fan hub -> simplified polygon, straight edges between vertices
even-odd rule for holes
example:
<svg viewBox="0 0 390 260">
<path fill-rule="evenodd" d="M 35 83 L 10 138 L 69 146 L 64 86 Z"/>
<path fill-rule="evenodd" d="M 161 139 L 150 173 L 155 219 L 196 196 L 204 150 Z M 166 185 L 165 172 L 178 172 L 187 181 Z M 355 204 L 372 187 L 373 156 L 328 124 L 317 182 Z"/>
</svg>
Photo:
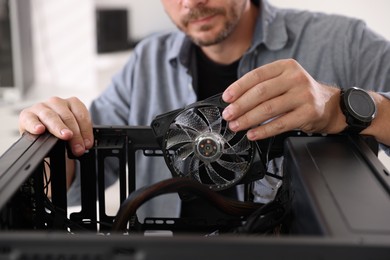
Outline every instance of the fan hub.
<svg viewBox="0 0 390 260">
<path fill-rule="evenodd" d="M 206 133 L 204 133 L 198 136 L 195 140 L 195 153 L 202 161 L 207 162 L 209 163 L 217 160 L 222 154 L 224 142 L 221 136 L 217 134 L 210 132 Z"/>
</svg>

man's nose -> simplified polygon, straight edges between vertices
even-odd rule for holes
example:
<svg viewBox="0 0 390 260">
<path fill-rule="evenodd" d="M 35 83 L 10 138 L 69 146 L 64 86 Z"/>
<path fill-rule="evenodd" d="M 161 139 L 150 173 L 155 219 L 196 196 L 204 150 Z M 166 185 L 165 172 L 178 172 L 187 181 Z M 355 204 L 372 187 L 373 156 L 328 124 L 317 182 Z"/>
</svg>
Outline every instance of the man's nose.
<svg viewBox="0 0 390 260">
<path fill-rule="evenodd" d="M 206 4 L 208 0 L 183 0 L 183 6 L 186 8 L 191 8 L 189 9 L 193 8 L 197 7 L 197 6 Z"/>
</svg>

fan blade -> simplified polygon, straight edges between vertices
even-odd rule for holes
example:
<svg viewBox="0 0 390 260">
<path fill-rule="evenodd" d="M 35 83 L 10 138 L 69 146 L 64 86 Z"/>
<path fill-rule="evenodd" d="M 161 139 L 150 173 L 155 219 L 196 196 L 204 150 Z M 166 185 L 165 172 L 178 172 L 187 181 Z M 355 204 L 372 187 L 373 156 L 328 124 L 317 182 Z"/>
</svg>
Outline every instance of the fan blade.
<svg viewBox="0 0 390 260">
<path fill-rule="evenodd" d="M 176 161 L 185 161 L 188 157 L 189 156 L 194 152 L 193 145 L 192 143 L 187 143 L 189 144 L 184 145 L 178 149 L 175 153 Z"/>
<path fill-rule="evenodd" d="M 226 141 L 227 142 L 228 142 L 234 137 L 236 133 L 230 130 L 228 126 L 226 124 L 226 126 L 224 130 L 223 137 Z"/>
<path fill-rule="evenodd" d="M 185 160 L 175 160 L 173 164 L 173 166 L 177 174 L 182 175 L 184 173 L 185 169 Z"/>
<path fill-rule="evenodd" d="M 166 149 L 170 149 L 170 148 L 179 144 L 182 144 L 191 142 L 196 139 L 197 134 L 196 132 L 192 130 L 187 128 L 185 129 L 179 129 L 175 128 L 177 129 L 170 129 L 167 135 Z"/>
<path fill-rule="evenodd" d="M 245 134 L 242 139 L 238 142 L 232 146 L 231 146 L 225 150 L 224 151 L 225 154 L 240 154 L 244 152 L 249 150 L 251 147 L 250 142 L 247 138 Z"/>
<path fill-rule="evenodd" d="M 190 128 L 198 132 L 204 132 L 208 130 L 208 127 L 206 122 L 197 114 L 192 110 L 187 110 L 182 113 L 176 118 L 175 122 L 179 127 Z"/>
<path fill-rule="evenodd" d="M 219 175 L 214 169 L 211 165 L 212 164 L 207 164 L 205 168 L 210 178 L 215 184 L 220 185 L 225 185 L 229 183 L 230 181 L 227 180 Z"/>
<path fill-rule="evenodd" d="M 243 175 L 245 172 L 249 164 L 245 161 L 239 162 L 228 162 L 224 160 L 218 159 L 216 162 L 220 165 L 226 169 L 231 171 L 239 175 Z"/>
<path fill-rule="evenodd" d="M 177 174 L 184 175 L 186 174 L 188 165 L 188 158 L 190 158 L 192 156 L 193 152 L 192 146 L 191 144 L 187 144 L 178 150 L 172 155 L 174 158 L 172 158 L 174 168 L 177 173 Z"/>
<path fill-rule="evenodd" d="M 201 180 L 199 174 L 199 159 L 195 156 L 193 156 L 190 163 L 189 174 L 193 176 L 197 181 L 201 182 Z"/>
<path fill-rule="evenodd" d="M 217 107 L 213 107 L 209 106 L 211 107 L 202 107 L 198 109 L 206 119 L 208 125 L 211 132 L 215 132 L 219 134 L 221 131 L 222 123 L 222 119 L 220 111 Z"/>
</svg>

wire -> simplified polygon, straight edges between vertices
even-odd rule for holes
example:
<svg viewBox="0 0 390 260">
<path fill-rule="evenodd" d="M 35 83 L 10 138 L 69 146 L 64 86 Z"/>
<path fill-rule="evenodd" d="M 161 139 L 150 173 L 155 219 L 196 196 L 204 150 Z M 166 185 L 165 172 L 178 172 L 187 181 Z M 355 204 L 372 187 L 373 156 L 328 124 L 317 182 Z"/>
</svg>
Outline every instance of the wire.
<svg viewBox="0 0 390 260">
<path fill-rule="evenodd" d="M 205 198 L 217 208 L 226 213 L 233 216 L 247 216 L 265 204 L 250 202 L 244 202 L 228 198 L 214 191 L 194 180 L 186 178 L 170 178 L 148 186 L 145 186 L 131 193 L 127 199 L 123 201 L 117 214 L 113 224 L 112 229 L 115 233 L 119 231 L 123 232 L 126 228 L 129 219 L 136 214 L 137 209 L 147 201 L 160 195 L 171 193 L 175 193 L 183 191 L 195 193 L 195 194 Z"/>
<path fill-rule="evenodd" d="M 50 168 L 50 164 L 45 158 L 44 163 L 43 172 L 45 185 L 44 188 L 44 192 L 46 197 L 48 197 L 50 182 L 51 184 L 51 177 L 50 172 L 49 174 L 46 170 L 46 166 L 45 168 L 46 165 L 49 169 Z"/>
<path fill-rule="evenodd" d="M 291 206 L 291 200 L 288 195 L 288 191 L 282 190 L 276 198 L 272 201 L 266 204 L 262 207 L 253 212 L 247 219 L 245 223 L 241 227 L 235 228 L 232 232 L 236 234 L 269 234 L 273 232 L 275 228 L 279 226 L 283 223 L 290 212 Z"/>
</svg>

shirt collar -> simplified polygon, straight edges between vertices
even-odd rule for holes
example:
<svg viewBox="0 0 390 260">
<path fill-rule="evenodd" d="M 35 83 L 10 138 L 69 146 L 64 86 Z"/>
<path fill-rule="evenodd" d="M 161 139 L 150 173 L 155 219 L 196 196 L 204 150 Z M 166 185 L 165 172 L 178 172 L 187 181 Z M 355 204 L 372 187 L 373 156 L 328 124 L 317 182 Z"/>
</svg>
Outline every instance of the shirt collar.
<svg viewBox="0 0 390 260">
<path fill-rule="evenodd" d="M 191 42 L 190 38 L 180 31 L 179 31 L 175 33 L 174 40 L 172 46 L 168 52 L 168 58 L 172 66 L 173 65 L 174 66 L 179 62 L 188 67 L 190 54 L 190 49 L 193 43 Z"/>
<path fill-rule="evenodd" d="M 280 50 L 285 46 L 288 40 L 288 35 L 284 17 L 278 14 L 278 9 L 269 4 L 267 0 L 261 0 L 260 2 L 261 10 L 256 24 L 253 42 L 249 52 L 263 43 L 269 50 Z M 193 44 L 189 38 L 183 32 L 177 33 L 168 57 L 173 66 L 179 60 L 184 66 L 189 67 L 190 59 L 190 50 Z"/>
</svg>

